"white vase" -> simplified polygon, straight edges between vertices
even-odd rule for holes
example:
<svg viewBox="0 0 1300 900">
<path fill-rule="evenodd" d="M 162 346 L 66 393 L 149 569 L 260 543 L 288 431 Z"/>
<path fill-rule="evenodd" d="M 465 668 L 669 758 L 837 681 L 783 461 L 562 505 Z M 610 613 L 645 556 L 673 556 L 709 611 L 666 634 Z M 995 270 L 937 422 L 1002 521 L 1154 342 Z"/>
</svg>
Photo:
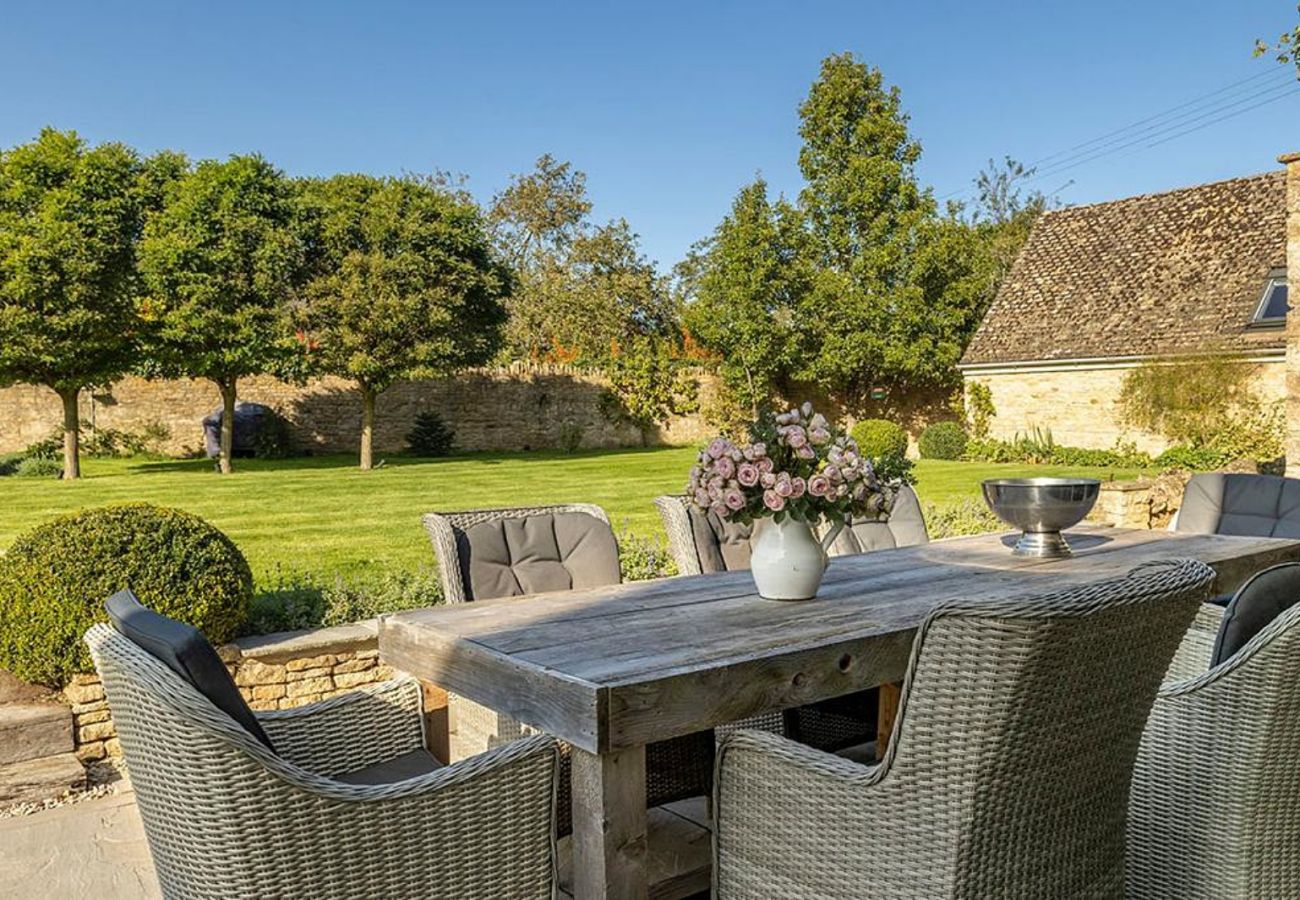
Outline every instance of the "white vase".
<svg viewBox="0 0 1300 900">
<path fill-rule="evenodd" d="M 779 600 L 808 600 L 816 595 L 828 561 L 827 550 L 841 529 L 839 525 L 832 528 L 820 543 L 816 538 L 809 524 L 786 517 L 780 522 L 770 519 L 759 520 L 751 554 L 751 571 L 759 594 L 766 599 Z"/>
</svg>

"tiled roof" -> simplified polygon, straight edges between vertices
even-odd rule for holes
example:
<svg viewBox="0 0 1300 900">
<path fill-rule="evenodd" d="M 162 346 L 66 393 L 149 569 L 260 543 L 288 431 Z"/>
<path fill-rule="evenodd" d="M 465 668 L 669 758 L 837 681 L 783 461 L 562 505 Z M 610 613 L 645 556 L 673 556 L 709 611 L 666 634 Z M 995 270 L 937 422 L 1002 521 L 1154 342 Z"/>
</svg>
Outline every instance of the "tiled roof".
<svg viewBox="0 0 1300 900">
<path fill-rule="evenodd" d="M 1271 269 L 1285 267 L 1285 172 L 1279 171 L 1160 193 L 1043 213 L 962 359 L 965 364 L 1155 355 L 1212 350 L 1264 350 L 1285 346 L 1281 329 L 1248 328 Z"/>
</svg>

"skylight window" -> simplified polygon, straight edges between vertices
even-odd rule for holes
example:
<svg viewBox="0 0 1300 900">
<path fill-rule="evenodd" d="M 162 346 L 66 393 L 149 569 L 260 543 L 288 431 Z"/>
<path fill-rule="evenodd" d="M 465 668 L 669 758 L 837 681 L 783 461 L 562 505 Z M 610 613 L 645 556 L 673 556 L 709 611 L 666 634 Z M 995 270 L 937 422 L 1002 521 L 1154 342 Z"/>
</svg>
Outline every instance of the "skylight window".
<svg viewBox="0 0 1300 900">
<path fill-rule="evenodd" d="M 1276 270 L 1270 274 L 1252 321 L 1253 324 L 1268 325 L 1284 325 L 1288 308 L 1288 291 L 1285 270 Z"/>
</svg>

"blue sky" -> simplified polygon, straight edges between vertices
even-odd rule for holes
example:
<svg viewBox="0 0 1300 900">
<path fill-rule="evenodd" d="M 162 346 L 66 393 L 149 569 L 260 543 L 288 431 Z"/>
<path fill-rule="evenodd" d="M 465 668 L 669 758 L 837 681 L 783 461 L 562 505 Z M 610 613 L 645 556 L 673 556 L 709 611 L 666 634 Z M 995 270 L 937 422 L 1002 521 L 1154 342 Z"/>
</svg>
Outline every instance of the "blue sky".
<svg viewBox="0 0 1300 900">
<path fill-rule="evenodd" d="M 147 152 L 169 146 L 200 157 L 259 150 L 292 174 L 450 170 L 469 176 L 469 187 L 484 200 L 547 151 L 587 171 L 597 215 L 627 217 L 650 256 L 667 269 L 725 213 L 737 188 L 760 171 L 778 191 L 798 192 L 796 110 L 825 54 L 853 50 L 899 87 L 924 151 L 918 174 L 941 196 L 964 189 L 990 156 L 1037 160 L 1254 75 L 1260 78 L 1220 95 L 1225 101 L 1275 89 L 1281 99 L 1149 149 L 1145 144 L 1177 133 L 1152 131 L 1130 148 L 1039 182 L 1067 203 L 1083 203 L 1269 170 L 1280 152 L 1300 150 L 1300 94 L 1284 88 L 1281 66 L 1250 56 L 1254 38 L 1274 35 L 1296 22 L 1295 4 L 1286 0 L 1074 2 L 538 3 L 233 2 L 213 3 L 6 3 L 0 35 L 0 146 L 30 139 L 44 124 L 76 129 L 91 140 L 121 139 Z"/>
</svg>

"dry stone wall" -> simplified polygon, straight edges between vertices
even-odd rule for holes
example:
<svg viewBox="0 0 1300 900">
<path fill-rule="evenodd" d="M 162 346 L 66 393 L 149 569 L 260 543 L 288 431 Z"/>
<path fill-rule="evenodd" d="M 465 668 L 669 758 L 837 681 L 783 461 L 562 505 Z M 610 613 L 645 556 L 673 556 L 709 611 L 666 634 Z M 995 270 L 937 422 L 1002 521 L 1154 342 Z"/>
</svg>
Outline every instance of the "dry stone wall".
<svg viewBox="0 0 1300 900">
<path fill-rule="evenodd" d="M 374 441 L 378 452 L 400 451 L 418 413 L 436 411 L 456 430 L 456 446 L 463 450 L 518 450 L 562 448 L 568 431 L 581 430 L 581 446 L 589 448 L 636 446 L 644 442 L 640 429 L 624 421 L 613 421 L 601 408 L 608 383 L 600 374 L 565 366 L 518 365 L 495 369 L 475 370 L 447 378 L 400 382 L 378 397 Z M 189 379 L 158 381 L 127 377 L 107 388 L 82 394 L 81 417 L 96 427 L 137 432 L 161 424 L 169 435 L 159 449 L 170 455 L 197 455 L 203 446 L 201 419 L 220 406 L 219 391 L 209 382 Z M 271 406 L 291 421 L 299 446 L 318 452 L 356 452 L 361 422 L 360 397 L 348 382 L 330 376 L 296 386 L 267 376 L 240 380 L 239 399 Z M 0 453 L 15 452 L 51 434 L 62 422 L 61 404 L 55 392 L 41 386 L 18 385 L 0 390 Z M 706 438 L 710 429 L 699 415 L 677 417 L 648 437 L 658 443 L 685 444 Z M 706 396 L 715 389 L 711 376 L 699 375 L 700 392 Z"/>
</svg>

